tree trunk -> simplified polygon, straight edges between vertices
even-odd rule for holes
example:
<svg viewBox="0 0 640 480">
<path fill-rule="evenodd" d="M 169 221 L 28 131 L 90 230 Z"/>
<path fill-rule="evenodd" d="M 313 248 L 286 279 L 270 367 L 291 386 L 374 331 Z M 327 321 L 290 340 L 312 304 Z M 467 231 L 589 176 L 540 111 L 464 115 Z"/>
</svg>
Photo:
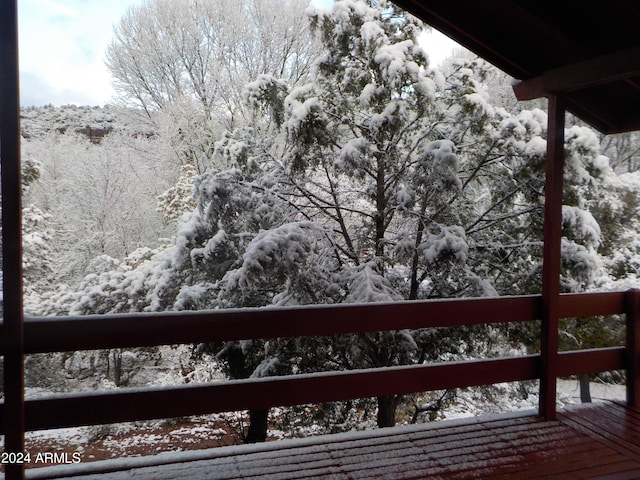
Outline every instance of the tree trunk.
<svg viewBox="0 0 640 480">
<path fill-rule="evenodd" d="M 114 384 L 118 387 L 122 386 L 122 351 L 118 349 L 111 350 L 113 365 L 113 370 Z"/>
<path fill-rule="evenodd" d="M 386 226 L 386 218 L 388 201 L 386 195 L 386 178 L 385 159 L 382 153 L 376 155 L 377 163 L 376 194 L 375 234 L 375 251 L 376 257 L 383 258 L 384 254 Z M 378 151 L 384 152 L 384 147 Z"/>
<path fill-rule="evenodd" d="M 250 377 L 252 370 L 247 365 L 247 360 L 241 347 L 237 344 L 230 343 L 225 347 L 221 356 L 228 364 L 229 372 L 231 379 L 245 379 Z M 259 410 L 249 410 L 249 425 L 247 434 L 243 440 L 246 443 L 256 443 L 266 441 L 268 426 L 268 409 L 263 409 Z"/>
<path fill-rule="evenodd" d="M 418 225 L 416 233 L 415 250 L 413 255 L 411 269 L 410 292 L 408 300 L 416 300 L 418 297 L 420 282 L 418 278 L 418 269 L 420 258 L 418 251 L 419 248 L 422 243 L 425 227 L 424 218 L 426 213 L 427 201 L 425 197 L 420 208 L 420 215 L 418 219 Z"/>
<path fill-rule="evenodd" d="M 581 403 L 591 403 L 592 399 L 590 393 L 590 382 L 589 375 L 579 375 L 580 393 Z"/>
<path fill-rule="evenodd" d="M 378 428 L 391 427 L 395 426 L 395 418 L 397 403 L 397 396 L 388 396 L 386 397 L 378 397 L 377 400 L 378 405 L 377 420 L 377 424 Z"/>
<path fill-rule="evenodd" d="M 244 443 L 253 443 L 264 442 L 266 441 L 268 426 L 268 408 L 263 410 L 252 410 L 249 412 L 250 422 L 247 434 L 244 439 Z"/>
</svg>

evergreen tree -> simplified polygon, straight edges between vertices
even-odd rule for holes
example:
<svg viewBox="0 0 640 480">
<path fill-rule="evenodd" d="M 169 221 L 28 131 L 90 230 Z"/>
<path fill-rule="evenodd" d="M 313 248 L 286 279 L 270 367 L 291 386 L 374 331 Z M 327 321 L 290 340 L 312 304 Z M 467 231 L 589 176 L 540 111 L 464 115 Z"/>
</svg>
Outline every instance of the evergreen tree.
<svg viewBox="0 0 640 480">
<path fill-rule="evenodd" d="M 536 109 L 513 114 L 491 104 L 485 79 L 490 67 L 473 57 L 454 62 L 446 75 L 429 67 L 426 55 L 416 41 L 423 25 L 388 1 L 336 1 L 331 11 L 308 9 L 308 16 L 324 50 L 315 61 L 306 85 L 294 85 L 272 75 L 261 75 L 245 87 L 243 97 L 252 116 L 249 125 L 226 132 L 211 151 L 213 168 L 195 179 L 196 208 L 181 217 L 175 242 L 85 278 L 82 287 L 56 303 L 52 311 L 72 313 L 179 310 L 321 303 L 355 303 L 540 292 L 546 114 Z M 485 340 L 499 334 L 492 328 L 475 329 L 400 331 L 318 340 L 253 341 L 201 346 L 221 359 L 233 379 L 334 368 L 351 369 L 421 363 L 442 358 L 467 358 L 490 350 Z M 609 171 L 590 131 L 574 126 L 568 130 L 567 190 L 564 210 L 563 289 L 574 292 L 594 284 L 601 270 L 596 248 L 600 241 L 600 229 L 589 209 Z M 378 426 L 392 426 L 399 398 L 378 398 Z M 253 412 L 250 441 L 266 436 L 266 412 Z"/>
</svg>

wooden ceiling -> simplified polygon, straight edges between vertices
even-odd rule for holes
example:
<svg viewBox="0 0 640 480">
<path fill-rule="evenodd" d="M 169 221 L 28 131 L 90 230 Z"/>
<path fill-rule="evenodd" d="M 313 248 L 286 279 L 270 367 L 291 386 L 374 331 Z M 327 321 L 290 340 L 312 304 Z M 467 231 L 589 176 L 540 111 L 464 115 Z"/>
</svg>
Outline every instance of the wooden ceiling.
<svg viewBox="0 0 640 480">
<path fill-rule="evenodd" d="M 617 133 L 640 129 L 640 0 L 612 0 L 588 2 L 575 0 L 394 0 L 397 4 L 520 81 L 513 89 L 520 100 L 532 99 L 555 93 L 563 94 L 569 111 L 603 133 Z"/>
</svg>

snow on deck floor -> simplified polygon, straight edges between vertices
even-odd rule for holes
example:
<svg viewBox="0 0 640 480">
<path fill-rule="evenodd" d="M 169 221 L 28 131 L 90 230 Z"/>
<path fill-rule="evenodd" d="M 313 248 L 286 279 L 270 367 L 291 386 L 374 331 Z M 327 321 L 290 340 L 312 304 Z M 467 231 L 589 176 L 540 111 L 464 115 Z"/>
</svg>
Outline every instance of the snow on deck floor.
<svg viewBox="0 0 640 480">
<path fill-rule="evenodd" d="M 181 450 L 208 449 L 231 443 L 220 439 L 217 430 L 207 423 L 203 424 L 200 418 L 191 425 L 183 425 L 178 429 L 170 424 L 161 424 L 162 429 L 155 423 L 143 426 L 126 424 L 110 426 L 107 437 L 94 437 L 104 433 L 96 427 L 81 427 L 28 433 L 29 452 L 67 452 L 67 455 L 80 454 L 82 463 L 93 462 L 102 458 L 111 458 L 125 461 L 125 457 L 137 457 L 148 455 L 155 451 L 154 461 L 169 452 L 176 453 Z M 480 398 L 465 391 L 460 394 L 457 402 L 442 412 L 440 421 L 481 416 L 491 412 L 509 412 L 521 410 L 532 410 L 537 407 L 537 395 L 531 394 L 528 399 L 517 404 L 501 402 L 495 405 L 485 405 Z M 594 382 L 590 385 L 594 402 L 612 399 L 617 400 L 625 400 L 625 385 L 614 385 Z M 558 380 L 558 404 L 559 408 L 580 402 L 578 380 Z M 64 460 L 50 461 L 30 463 L 29 468 L 51 466 Z M 186 434 L 191 441 L 188 446 L 182 443 L 182 435 L 178 439 L 175 434 Z M 187 457 L 198 459 L 201 452 L 194 452 L 197 457 Z M 535 391 L 537 387 L 533 384 L 529 390 Z M 0 479 L 4 475 L 0 466 Z M 164 435 L 159 441 L 157 434 Z M 207 428 L 198 427 L 204 424 Z"/>
<path fill-rule="evenodd" d="M 225 437 L 229 433 L 219 429 L 220 423 L 216 415 L 194 419 L 194 425 L 191 429 L 186 425 L 181 427 L 160 429 L 157 422 L 145 423 L 141 426 L 133 423 L 112 425 L 103 432 L 97 427 L 80 427 L 31 432 L 27 432 L 27 444 L 32 452 L 62 450 L 81 453 L 83 462 L 96 460 L 93 454 L 98 451 L 97 458 L 119 458 L 126 455 L 131 457 L 140 456 L 137 452 L 132 451 L 132 447 L 138 445 L 141 451 L 174 452 L 185 449 L 179 436 L 191 437 L 193 446 L 202 449 L 229 444 Z M 489 405 L 480 397 L 467 394 L 460 394 L 456 402 L 442 410 L 441 415 L 438 421 L 479 416 L 495 412 L 512 412 L 536 409 L 538 402 L 537 396 L 533 392 L 526 401 L 522 400 L 519 404 L 502 402 L 497 405 Z M 626 386 L 591 382 L 592 401 L 615 400 L 624 401 L 626 394 Z M 558 388 L 558 403 L 559 407 L 580 403 L 579 384 L 577 380 L 560 379 L 557 384 Z M 286 433 L 271 429 L 269 434 L 286 439 Z M 311 436 L 317 434 L 320 429 L 312 429 L 299 436 Z M 161 432 L 164 436 L 160 442 L 156 440 L 153 432 Z M 531 392 L 537 391 L 537 386 L 533 386 Z M 106 447 L 110 451 L 103 454 Z"/>
<path fill-rule="evenodd" d="M 168 454 L 151 457 L 98 462 L 81 465 L 44 468 L 28 471 L 27 479 L 32 479 L 123 480 L 128 479 L 151 480 L 250 479 L 271 480 L 298 479 L 347 480 L 384 478 L 391 480 L 430 478 L 547 478 L 557 474 L 561 478 L 593 478 L 617 474 L 617 478 L 640 478 L 640 413 L 611 402 L 571 407 L 561 413 L 559 421 L 545 421 L 529 413 L 490 416 L 335 435 L 284 441 L 258 445 L 227 447 L 203 451 Z"/>
</svg>

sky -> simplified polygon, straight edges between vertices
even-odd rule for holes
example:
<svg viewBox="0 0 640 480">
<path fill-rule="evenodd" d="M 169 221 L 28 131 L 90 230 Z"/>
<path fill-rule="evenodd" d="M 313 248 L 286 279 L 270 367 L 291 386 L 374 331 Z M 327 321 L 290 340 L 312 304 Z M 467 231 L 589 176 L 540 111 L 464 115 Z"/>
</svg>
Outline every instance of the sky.
<svg viewBox="0 0 640 480">
<path fill-rule="evenodd" d="M 57 106 L 69 104 L 84 105 L 103 105 L 110 102 L 114 94 L 111 84 L 111 77 L 104 63 L 104 54 L 112 37 L 113 27 L 130 7 L 140 4 L 145 0 L 18 0 L 20 73 L 21 83 L 21 102 L 23 106 L 37 106 L 52 104 Z M 436 65 L 447 56 L 455 44 L 445 36 L 436 32 L 425 36 L 424 44 L 430 57 L 432 65 Z M 314 0 L 314 4 L 325 9 L 333 0 Z"/>
<path fill-rule="evenodd" d="M 21 101 L 23 106 L 53 104 L 104 105 L 114 93 L 111 87 L 111 79 L 104 63 L 104 53 L 110 41 L 113 28 L 130 5 L 141 4 L 143 0 L 18 0 L 20 73 L 21 79 Z"/>
</svg>

